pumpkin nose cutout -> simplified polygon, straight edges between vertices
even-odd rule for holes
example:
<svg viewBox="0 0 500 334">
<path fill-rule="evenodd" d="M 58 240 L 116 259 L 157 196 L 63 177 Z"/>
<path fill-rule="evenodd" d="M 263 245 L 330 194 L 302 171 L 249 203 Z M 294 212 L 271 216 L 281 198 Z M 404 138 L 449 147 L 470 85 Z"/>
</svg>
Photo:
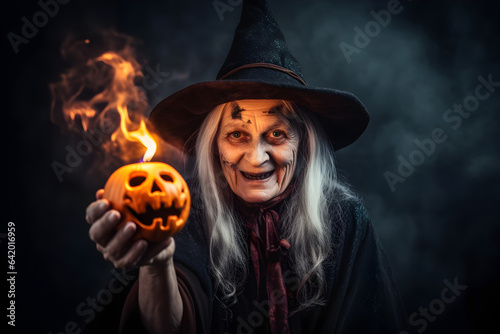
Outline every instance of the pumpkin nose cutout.
<svg viewBox="0 0 500 334">
<path fill-rule="evenodd" d="M 151 191 L 151 193 L 157 192 L 161 192 L 161 190 L 157 183 L 156 184 L 156 180 L 154 180 L 153 183 Z"/>
</svg>

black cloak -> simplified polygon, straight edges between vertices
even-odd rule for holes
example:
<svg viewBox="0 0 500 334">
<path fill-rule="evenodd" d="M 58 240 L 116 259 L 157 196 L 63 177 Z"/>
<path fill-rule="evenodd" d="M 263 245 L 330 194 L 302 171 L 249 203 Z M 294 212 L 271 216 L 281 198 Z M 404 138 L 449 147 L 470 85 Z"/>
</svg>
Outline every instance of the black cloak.
<svg viewBox="0 0 500 334">
<path fill-rule="evenodd" d="M 343 204 L 343 228 L 341 233 L 334 236 L 335 251 L 331 260 L 324 266 L 327 280 L 327 287 L 325 296 L 326 304 L 298 312 L 290 316 L 289 321 L 291 334 L 374 333 L 400 333 L 409 330 L 408 320 L 388 262 L 371 223 L 368 213 L 359 201 L 350 201 Z M 251 269 L 236 303 L 227 308 L 213 292 L 212 279 L 208 269 L 208 254 L 207 239 L 200 210 L 193 206 L 191 215 L 184 229 L 175 236 L 176 248 L 174 259 L 178 279 L 179 289 L 184 305 L 181 333 L 210 333 L 214 334 L 231 333 L 265 333 L 264 329 L 267 313 L 263 303 L 254 302 L 256 281 Z M 137 283 L 132 284 L 113 300 L 85 329 L 85 333 L 145 333 L 138 314 Z M 288 289 L 295 281 L 284 273 L 284 279 Z M 293 298 L 289 298 L 289 309 L 292 313 L 295 306 Z M 332 224 L 338 224 L 338 217 L 332 217 Z M 286 200 L 280 206 L 280 210 L 286 209 Z M 137 268 L 128 275 L 137 275 Z"/>
</svg>

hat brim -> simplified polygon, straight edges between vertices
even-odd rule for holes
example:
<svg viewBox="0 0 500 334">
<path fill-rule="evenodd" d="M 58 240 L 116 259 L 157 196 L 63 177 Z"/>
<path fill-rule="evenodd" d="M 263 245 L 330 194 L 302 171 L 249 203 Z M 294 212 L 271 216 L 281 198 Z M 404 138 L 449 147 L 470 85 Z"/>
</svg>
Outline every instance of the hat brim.
<svg viewBox="0 0 500 334">
<path fill-rule="evenodd" d="M 193 84 L 173 94 L 162 101 L 152 110 L 149 118 L 158 133 L 165 141 L 189 154 L 194 154 L 194 145 L 197 132 L 205 118 L 211 110 L 218 105 L 232 101 L 248 99 L 277 99 L 288 100 L 313 112 L 318 118 L 333 146 L 334 150 L 338 150 L 354 142 L 366 129 L 370 117 L 362 102 L 352 93 L 331 89 L 306 86 L 290 82 L 286 83 L 278 83 L 261 80 L 219 80 Z"/>
</svg>

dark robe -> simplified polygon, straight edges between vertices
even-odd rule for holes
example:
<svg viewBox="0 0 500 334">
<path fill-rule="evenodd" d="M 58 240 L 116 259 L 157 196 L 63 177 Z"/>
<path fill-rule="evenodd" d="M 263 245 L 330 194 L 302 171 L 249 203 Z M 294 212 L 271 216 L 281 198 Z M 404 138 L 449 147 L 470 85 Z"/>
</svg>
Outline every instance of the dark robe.
<svg viewBox="0 0 500 334">
<path fill-rule="evenodd" d="M 324 295 L 325 305 L 317 306 L 291 314 L 299 306 L 294 296 L 297 286 L 297 280 L 287 263 L 283 263 L 283 275 L 289 298 L 290 330 L 292 334 L 313 333 L 399 333 L 403 331 L 409 331 L 408 322 L 390 267 L 365 209 L 360 202 L 352 201 L 345 204 L 343 210 L 343 229 L 335 229 L 332 257 L 324 266 L 327 282 L 327 288 Z M 248 276 L 234 304 L 226 307 L 213 291 L 211 275 L 208 270 L 208 255 L 207 238 L 201 213 L 194 205 L 189 220 L 184 229 L 175 236 L 176 244 L 176 251 L 174 259 L 184 310 L 181 328 L 181 333 L 265 333 L 268 326 L 267 297 L 265 289 L 257 293 L 255 276 L 249 259 Z M 126 290 L 119 296 L 87 326 L 85 333 L 144 333 L 138 313 L 137 294 L 137 282 L 131 288 Z M 286 200 L 279 205 L 278 211 L 286 207 Z M 338 223 L 338 217 L 332 217 L 332 224 Z M 258 294 L 260 300 L 254 301 Z M 260 288 L 266 284 L 259 284 Z"/>
</svg>

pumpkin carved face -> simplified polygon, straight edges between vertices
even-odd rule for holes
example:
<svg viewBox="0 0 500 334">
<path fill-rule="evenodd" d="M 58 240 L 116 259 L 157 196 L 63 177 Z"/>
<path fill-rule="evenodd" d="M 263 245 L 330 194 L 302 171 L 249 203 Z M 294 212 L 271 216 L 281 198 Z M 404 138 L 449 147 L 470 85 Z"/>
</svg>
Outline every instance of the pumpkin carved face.
<svg viewBox="0 0 500 334">
<path fill-rule="evenodd" d="M 138 225 L 136 238 L 142 238 L 152 242 L 158 242 L 174 235 L 183 228 L 189 215 L 191 202 L 188 186 L 180 174 L 172 166 L 159 162 L 146 162 L 126 165 L 116 170 L 109 178 L 104 187 L 104 198 L 109 200 L 113 209 L 120 211 L 122 215 L 122 224 L 131 221 Z"/>
</svg>

